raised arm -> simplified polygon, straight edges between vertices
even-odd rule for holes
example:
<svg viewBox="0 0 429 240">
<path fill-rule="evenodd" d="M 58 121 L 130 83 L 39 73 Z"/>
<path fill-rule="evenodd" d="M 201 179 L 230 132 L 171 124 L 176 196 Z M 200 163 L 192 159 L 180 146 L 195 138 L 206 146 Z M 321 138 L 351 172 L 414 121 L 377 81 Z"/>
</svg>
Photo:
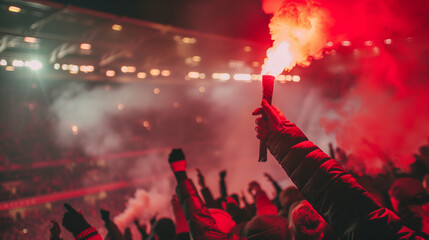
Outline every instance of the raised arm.
<svg viewBox="0 0 429 240">
<path fill-rule="evenodd" d="M 184 213 L 193 239 L 198 240 L 208 240 L 229 239 L 227 234 L 225 234 L 218 230 L 217 224 L 210 214 L 207 208 L 198 193 L 192 181 L 187 177 L 186 170 L 186 162 L 184 152 L 180 149 L 173 149 L 169 156 L 169 162 L 178 184 L 176 191 Z"/>
<path fill-rule="evenodd" d="M 334 229 L 337 233 L 347 239 L 421 239 L 411 230 L 404 226 L 401 220 L 396 214 L 377 203 L 363 187 L 359 185 L 353 177 L 340 167 L 338 163 L 323 152 L 314 144 L 310 142 L 301 130 L 294 124 L 288 121 L 278 109 L 263 100 L 262 107 L 255 110 L 252 115 L 258 115 L 265 112 L 268 118 L 267 122 L 261 118 L 256 119 L 257 139 L 266 140 L 267 146 L 272 154 L 303 195 Z"/>
<path fill-rule="evenodd" d="M 88 223 L 81 213 L 78 212 L 70 205 L 66 203 L 64 205 L 67 211 L 63 215 L 62 225 L 70 232 L 71 232 L 76 240 L 102 240 L 102 238 L 95 228 Z"/>
</svg>

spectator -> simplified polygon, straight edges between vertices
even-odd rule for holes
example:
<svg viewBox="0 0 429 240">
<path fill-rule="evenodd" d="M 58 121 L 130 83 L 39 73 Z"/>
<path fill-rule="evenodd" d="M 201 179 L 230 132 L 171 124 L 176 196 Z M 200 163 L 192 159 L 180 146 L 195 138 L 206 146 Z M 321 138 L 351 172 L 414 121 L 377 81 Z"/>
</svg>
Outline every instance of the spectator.
<svg viewBox="0 0 429 240">
<path fill-rule="evenodd" d="M 295 186 L 291 186 L 285 189 L 280 193 L 279 200 L 281 207 L 279 214 L 280 215 L 284 217 L 288 218 L 290 206 L 294 203 L 297 202 L 304 200 L 303 196 Z"/>
<path fill-rule="evenodd" d="M 102 240 L 102 238 L 95 228 L 90 225 L 83 216 L 82 214 L 77 212 L 73 207 L 66 203 L 64 206 L 67 210 L 68 211 L 64 213 L 63 217 L 62 224 L 68 231 L 72 233 L 76 240 Z"/>
<path fill-rule="evenodd" d="M 322 240 L 324 236 L 324 231 L 326 223 L 323 219 L 313 208 L 307 201 L 299 201 L 292 204 L 288 219 L 290 228 L 293 236 L 292 240 Z"/>
<path fill-rule="evenodd" d="M 427 225 L 429 222 L 429 205 L 428 198 L 423 188 L 421 181 L 413 178 L 405 177 L 396 180 L 391 187 L 389 191 L 390 199 L 394 210 L 403 220 L 405 225 L 417 232 L 424 232 L 429 235 L 429 225 Z"/>
<path fill-rule="evenodd" d="M 224 233 L 220 230 L 215 221 L 199 196 L 191 180 L 187 177 L 186 170 L 186 162 L 185 157 L 181 149 L 173 149 L 169 156 L 169 162 L 178 184 L 177 193 L 188 223 L 193 240 L 208 239 L 240 239 L 240 237 L 236 235 L 232 235 Z"/>
<path fill-rule="evenodd" d="M 244 234 L 247 240 L 287 240 L 291 239 L 290 232 L 286 218 L 280 216 L 274 215 L 261 215 L 253 218 L 245 225 Z"/>
<path fill-rule="evenodd" d="M 158 220 L 157 220 L 153 226 L 153 229 L 151 234 L 148 239 L 152 239 L 153 236 L 155 238 L 153 239 L 164 240 L 175 240 L 176 238 L 176 228 L 174 223 L 171 219 L 167 218 L 162 218 Z"/>
<path fill-rule="evenodd" d="M 338 234 L 345 239 L 422 239 L 415 232 L 404 226 L 401 219 L 391 211 L 379 205 L 364 188 L 359 185 L 353 177 L 340 167 L 338 163 L 320 150 L 317 146 L 310 142 L 301 130 L 292 123 L 288 121 L 280 111 L 263 100 L 262 107 L 255 110 L 252 115 L 266 114 L 268 121 L 261 118 L 256 119 L 257 138 L 265 141 L 269 150 L 303 195 L 308 201 L 327 221 Z"/>
</svg>

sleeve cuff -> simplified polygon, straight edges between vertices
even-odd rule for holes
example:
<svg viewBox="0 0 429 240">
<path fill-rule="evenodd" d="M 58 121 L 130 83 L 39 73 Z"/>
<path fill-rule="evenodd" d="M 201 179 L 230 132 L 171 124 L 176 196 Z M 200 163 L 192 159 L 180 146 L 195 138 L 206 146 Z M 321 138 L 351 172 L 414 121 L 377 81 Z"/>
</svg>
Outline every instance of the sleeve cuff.
<svg viewBox="0 0 429 240">
<path fill-rule="evenodd" d="M 90 227 L 81 232 L 77 235 L 75 237 L 76 240 L 102 240 L 101 236 L 94 227 Z"/>
</svg>

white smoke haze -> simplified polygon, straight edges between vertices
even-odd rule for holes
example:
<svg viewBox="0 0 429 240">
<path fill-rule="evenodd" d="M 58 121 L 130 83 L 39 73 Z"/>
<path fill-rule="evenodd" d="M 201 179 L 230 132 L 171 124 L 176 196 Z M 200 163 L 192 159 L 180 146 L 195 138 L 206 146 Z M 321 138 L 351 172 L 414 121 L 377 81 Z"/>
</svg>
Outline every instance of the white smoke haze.
<svg viewBox="0 0 429 240">
<path fill-rule="evenodd" d="M 135 219 L 137 219 L 142 223 L 148 224 L 151 218 L 155 216 L 159 219 L 159 218 L 166 217 L 172 218 L 173 216 L 172 211 L 170 206 L 170 202 L 173 190 L 171 188 L 172 186 L 168 179 L 159 180 L 153 183 L 149 191 L 142 189 L 137 189 L 133 198 L 128 199 L 125 210 L 121 213 L 119 215 L 115 216 L 113 220 L 120 230 L 123 231 L 127 227 L 131 227 Z"/>
<path fill-rule="evenodd" d="M 51 111 L 58 117 L 57 134 L 60 142 L 66 146 L 74 144 L 77 140 L 79 145 L 83 147 L 86 153 L 92 156 L 100 155 L 120 149 L 123 145 L 123 139 L 127 137 L 130 133 L 126 131 L 116 132 L 109 126 L 109 121 L 112 116 L 118 115 L 123 111 L 132 111 L 137 109 L 146 110 L 157 108 L 161 106 L 165 107 L 170 102 L 162 101 L 166 98 L 157 99 L 154 97 L 153 88 L 146 88 L 142 85 L 134 84 L 122 85 L 117 88 L 112 87 L 109 85 L 96 87 L 91 89 L 86 85 L 82 83 L 71 83 L 64 87 L 59 93 L 51 107 Z M 79 135 L 79 140 L 70 137 L 73 124 L 78 127 Z"/>
<path fill-rule="evenodd" d="M 219 172 L 226 169 L 228 193 L 247 193 L 247 184 L 256 179 L 269 194 L 275 191 L 262 174 L 267 172 L 286 186 L 291 184 L 285 173 L 270 155 L 267 163 L 257 163 L 259 143 L 255 136 L 253 110 L 260 105 L 261 91 L 260 83 L 229 82 L 205 84 L 206 92 L 198 93 L 198 87 L 204 84 L 189 83 L 185 86 L 159 86 L 147 83 L 126 83 L 111 87 L 107 92 L 104 86 L 88 88 L 85 84 L 77 83 L 70 84 L 58 92 L 51 109 L 56 116 L 58 123 L 56 127 L 58 140 L 64 146 L 80 145 L 90 157 L 121 151 L 133 135 L 133 128 L 124 126 L 119 130 L 111 127 L 111 118 L 121 119 L 124 115 L 144 112 L 154 114 L 152 125 L 163 124 L 162 130 L 148 139 L 148 148 L 159 147 L 164 141 L 164 147 L 183 147 L 188 161 L 189 175 L 197 186 L 195 168 L 200 168 L 215 197 L 219 197 Z M 326 98 L 325 93 L 331 86 L 313 83 L 317 80 L 303 78 L 300 83 L 275 84 L 273 104 L 283 111 L 287 118 L 298 125 L 310 139 L 327 152 L 329 142 L 337 144 L 356 156 L 350 160 L 348 167 L 375 173 L 381 171 L 383 165 L 374 149 L 368 148 L 369 144 L 379 145 L 383 152 L 391 156 L 395 165 L 404 169 L 410 162 L 409 157 L 427 137 L 427 124 L 428 78 L 421 80 L 423 62 L 419 62 L 417 54 L 408 55 L 410 46 L 399 45 L 394 49 L 403 51 L 400 57 L 379 46 L 380 56 L 371 60 L 365 59 L 360 62 L 362 68 L 354 72 L 355 84 L 344 89 L 336 99 Z M 115 221 L 122 229 L 130 224 L 136 217 L 145 222 L 156 213 L 171 217 L 171 208 L 169 204 L 175 185 L 167 163 L 168 151 L 148 157 L 131 164 L 124 162 L 108 165 L 107 173 L 113 175 L 122 170 L 130 179 L 147 176 L 150 180 L 136 191 L 135 197 L 127 203 L 124 212 L 116 217 Z M 342 24 L 334 35 L 338 41 L 348 39 L 348 33 L 341 33 Z M 195 137 L 196 141 L 202 139 L 212 141 L 201 146 L 186 145 Z M 71 130 L 73 125 L 79 126 L 78 135 L 74 137 Z M 152 92 L 156 86 L 162 91 L 157 96 Z M 194 122 L 196 117 L 203 117 L 200 126 Z M 363 29 L 356 29 L 354 37 L 362 33 Z M 342 79 L 331 84 L 339 85 L 343 83 Z M 180 103 L 177 109 L 172 107 L 174 102 Z M 118 110 L 118 104 L 124 105 L 122 110 Z M 337 22 L 342 18 L 335 18 L 338 10 L 333 15 Z M 311 66 L 304 71 L 313 71 Z M 361 156 L 370 156 L 364 161 Z"/>
<path fill-rule="evenodd" d="M 176 139 L 170 147 L 183 147 L 188 163 L 189 174 L 199 190 L 195 169 L 199 167 L 205 176 L 207 184 L 215 197 L 220 197 L 218 173 L 226 168 L 228 193 L 246 194 L 249 181 L 257 180 L 272 197 L 275 190 L 262 174 L 268 172 L 285 186 L 292 184 L 276 161 L 271 156 L 267 163 L 257 163 L 259 145 L 254 128 L 254 117 L 250 113 L 260 105 L 261 90 L 260 82 L 246 83 L 239 82 L 235 83 L 205 85 L 206 91 L 202 93 L 198 92 L 199 85 L 187 85 L 184 91 L 177 91 L 175 87 L 157 86 L 162 90 L 159 95 L 153 95 L 153 86 L 149 84 L 123 84 L 118 87 L 112 87 L 106 92 L 104 85 L 90 88 L 82 84 L 71 84 L 58 94 L 51 108 L 58 118 L 57 132 L 59 141 L 66 146 L 74 141 L 70 126 L 74 124 L 79 126 L 79 140 L 89 156 L 119 152 L 131 134 L 110 127 L 109 119 L 136 112 L 155 111 L 159 113 L 172 113 L 172 102 L 180 101 L 180 106 L 177 110 L 181 114 L 178 118 L 170 114 L 153 116 L 162 123 L 166 123 L 161 119 L 165 118 L 176 127 L 163 126 L 168 132 L 161 131 L 158 142 L 166 141 L 168 147 L 172 139 Z M 147 178 L 147 182 L 140 186 L 133 199 L 128 202 L 123 213 L 115 217 L 115 221 L 122 229 L 130 225 L 136 216 L 143 224 L 155 214 L 171 217 L 170 201 L 175 188 L 175 183 L 167 161 L 169 149 L 162 152 L 148 155 L 135 162 L 127 160 L 110 162 L 104 170 L 103 174 L 111 175 L 113 180 L 115 175 L 124 174 L 130 179 Z M 311 109 L 321 109 L 318 89 L 308 90 L 310 86 L 304 83 L 296 84 L 292 83 L 282 84 L 276 83 L 274 94 L 273 103 L 281 109 L 311 137 L 323 147 L 333 140 L 333 136 L 327 136 L 322 130 L 314 126 L 319 114 L 324 114 L 321 110 L 314 111 Z M 195 136 L 196 132 L 209 136 L 208 143 L 195 144 L 174 135 Z M 203 129 L 195 128 L 194 116 L 203 116 Z M 122 112 L 117 109 L 119 102 L 125 106 Z M 115 140 L 110 142 L 104 141 L 105 138 Z M 153 139 L 148 139 L 149 143 L 155 144 Z M 82 182 L 91 182 L 83 177 Z M 185 121 L 178 119 L 185 117 Z"/>
</svg>

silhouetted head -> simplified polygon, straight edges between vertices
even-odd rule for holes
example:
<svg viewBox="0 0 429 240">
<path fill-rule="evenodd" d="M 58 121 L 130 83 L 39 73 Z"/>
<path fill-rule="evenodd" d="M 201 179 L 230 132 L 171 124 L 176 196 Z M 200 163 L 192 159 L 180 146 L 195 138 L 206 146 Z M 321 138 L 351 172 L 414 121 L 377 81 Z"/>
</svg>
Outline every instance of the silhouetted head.
<svg viewBox="0 0 429 240">
<path fill-rule="evenodd" d="M 229 233 L 233 228 L 236 224 L 229 213 L 223 210 L 219 209 L 213 209 L 215 208 L 211 209 L 208 209 L 211 216 L 214 219 L 219 230 L 224 233 Z"/>
<path fill-rule="evenodd" d="M 153 227 L 153 231 L 157 238 L 157 239 L 162 240 L 174 240 L 176 237 L 176 228 L 174 223 L 171 219 L 167 218 L 161 218 L 155 223 Z"/>
<path fill-rule="evenodd" d="M 289 211 L 291 205 L 296 202 L 304 200 L 304 199 L 300 191 L 294 186 L 290 186 L 282 191 L 279 195 L 279 200 L 281 208 L 280 212 L 279 214 L 287 219 Z"/>
<path fill-rule="evenodd" d="M 292 205 L 289 214 L 289 222 L 291 231 L 293 236 L 295 240 L 319 240 L 323 239 L 323 234 L 326 224 L 324 220 L 316 210 L 306 201 L 302 201 Z"/>
<path fill-rule="evenodd" d="M 287 219 L 281 216 L 275 215 L 260 215 L 253 218 L 246 224 L 244 228 L 244 232 L 246 239 L 251 240 L 287 240 L 291 239 L 290 232 L 288 224 Z"/>
</svg>

